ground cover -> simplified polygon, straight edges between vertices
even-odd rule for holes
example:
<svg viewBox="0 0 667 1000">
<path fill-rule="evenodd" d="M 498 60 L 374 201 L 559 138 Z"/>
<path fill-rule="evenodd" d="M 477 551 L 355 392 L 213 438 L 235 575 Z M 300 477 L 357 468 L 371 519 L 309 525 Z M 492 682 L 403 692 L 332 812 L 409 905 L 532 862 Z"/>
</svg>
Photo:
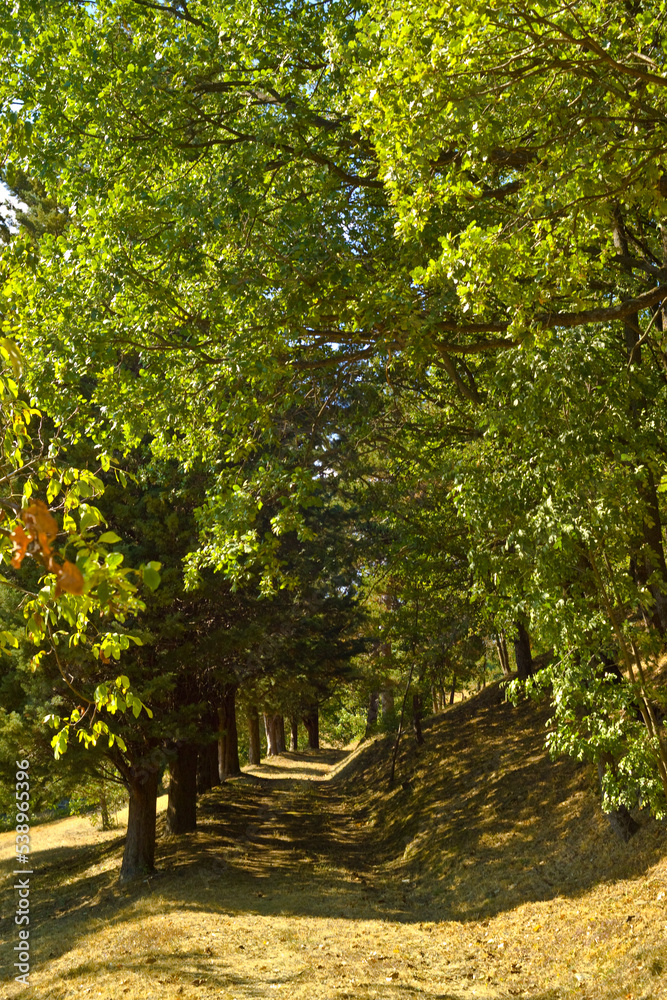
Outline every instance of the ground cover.
<svg viewBox="0 0 667 1000">
<path fill-rule="evenodd" d="M 135 1000 L 282 997 L 315 1000 L 399 1000 L 515 997 L 650 1000 L 667 996 L 667 857 L 664 826 L 643 816 L 641 832 L 626 846 L 617 840 L 600 812 L 592 769 L 572 761 L 550 762 L 543 748 L 546 707 L 502 705 L 496 686 L 426 722 L 426 745 L 418 749 L 406 735 L 393 789 L 386 789 L 392 736 L 380 736 L 352 751 L 333 750 L 290 754 L 263 763 L 203 797 L 197 834 L 168 838 L 161 818 L 156 873 L 135 885 L 117 886 L 123 830 L 104 834 L 78 818 L 34 828 L 31 925 L 34 950 L 29 988 L 11 982 L 15 898 L 9 873 L 3 879 L 0 955 L 4 964 L 0 997 L 44 998 L 95 997 Z M 5 835 L 0 837 L 3 870 L 11 871 Z"/>
</svg>

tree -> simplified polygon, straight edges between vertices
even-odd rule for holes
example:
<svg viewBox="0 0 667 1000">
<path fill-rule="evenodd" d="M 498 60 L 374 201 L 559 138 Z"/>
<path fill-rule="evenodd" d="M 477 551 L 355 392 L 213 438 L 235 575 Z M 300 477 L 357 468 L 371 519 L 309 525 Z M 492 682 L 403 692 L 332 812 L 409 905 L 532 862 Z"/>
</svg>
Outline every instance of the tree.
<svg viewBox="0 0 667 1000">
<path fill-rule="evenodd" d="M 49 413 L 81 432 L 96 411 L 106 416 L 93 432 L 100 443 L 129 447 L 149 434 L 154 455 L 219 464 L 210 497 L 201 509 L 202 540 L 191 568 L 222 570 L 237 588 L 256 579 L 267 596 L 292 583 L 279 554 L 283 535 L 304 538 L 323 475 L 312 470 L 337 434 L 384 449 L 390 416 L 405 399 L 432 432 L 415 435 L 417 480 L 454 503 L 470 544 L 466 564 L 493 630 L 555 647 L 554 666 L 538 680 L 555 684 L 559 747 L 617 757 L 604 779 L 608 801 L 632 801 L 635 774 L 657 813 L 666 808 L 667 764 L 651 681 L 651 658 L 663 644 L 667 604 L 660 487 L 664 471 L 663 231 L 666 205 L 659 128 L 664 89 L 660 9 L 579 2 L 554 12 L 515 4 L 434 7 L 423 0 L 355 7 L 282 4 L 228 8 L 199 2 L 167 9 L 128 0 L 54 10 L 22 2 L 3 36 L 9 114 L 3 129 L 15 172 L 42 177 L 48 199 L 67 207 L 73 221 L 61 233 L 11 239 L 5 250 L 4 306 L 31 361 L 30 384 Z M 610 654 L 623 664 L 625 682 L 613 686 L 599 665 Z M 429 449 L 444 436 L 454 445 L 436 470 Z M 85 392 L 71 382 L 66 357 L 88 378 Z M 283 449 L 285 425 L 296 428 Z"/>
</svg>

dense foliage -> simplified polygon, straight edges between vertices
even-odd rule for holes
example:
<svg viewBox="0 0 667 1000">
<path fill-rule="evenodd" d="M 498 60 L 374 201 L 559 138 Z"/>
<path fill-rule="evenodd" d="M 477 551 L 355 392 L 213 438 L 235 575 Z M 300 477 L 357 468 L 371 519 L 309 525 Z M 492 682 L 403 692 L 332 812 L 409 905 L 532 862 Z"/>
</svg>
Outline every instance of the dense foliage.
<svg viewBox="0 0 667 1000">
<path fill-rule="evenodd" d="M 26 205 L 4 232 L 0 295 L 6 362 L 25 358 L 24 395 L 48 417 L 50 435 L 101 456 L 102 471 L 143 458 L 138 477 L 150 491 L 150 469 L 171 468 L 181 483 L 201 473 L 205 485 L 190 506 L 195 529 L 171 600 L 184 601 L 218 574 L 229 607 L 261 624 L 262 641 L 234 632 L 247 662 L 232 678 L 256 707 L 299 714 L 339 688 L 356 653 L 355 689 L 366 697 L 414 682 L 416 720 L 422 699 L 466 678 L 495 641 L 507 673 L 506 640 L 515 639 L 520 682 L 549 691 L 555 708 L 551 747 L 600 764 L 606 808 L 647 803 L 657 816 L 667 812 L 667 752 L 661 672 L 667 628 L 667 572 L 663 538 L 667 364 L 664 300 L 667 194 L 664 160 L 665 5 L 581 0 L 566 6 L 407 0 L 344 4 L 119 0 L 51 5 L 20 0 L 1 14 L 3 181 Z M 31 476 L 67 486 L 65 530 L 85 532 L 95 523 L 71 518 L 72 482 L 103 483 L 96 469 L 54 473 L 41 459 Z M 53 592 L 53 612 L 80 622 L 81 602 L 122 586 L 118 576 L 109 584 L 81 583 L 79 597 Z M 118 562 L 104 547 L 73 536 L 84 580 Z M 8 374 L 4 387 L 21 441 L 31 411 Z"/>
</svg>

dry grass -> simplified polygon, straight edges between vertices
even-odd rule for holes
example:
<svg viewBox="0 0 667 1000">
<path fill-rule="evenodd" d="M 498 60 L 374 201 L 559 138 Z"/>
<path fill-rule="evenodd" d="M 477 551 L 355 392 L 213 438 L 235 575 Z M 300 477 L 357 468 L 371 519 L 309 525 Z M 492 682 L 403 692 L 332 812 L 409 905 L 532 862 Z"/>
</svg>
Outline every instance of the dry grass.
<svg viewBox="0 0 667 1000">
<path fill-rule="evenodd" d="M 122 890 L 116 882 L 122 848 L 119 833 L 101 834 L 80 820 L 66 820 L 34 830 L 33 928 L 34 952 L 30 988 L 11 982 L 14 894 L 6 877 L 2 902 L 2 956 L 7 984 L 0 996 L 61 1000 L 76 996 L 136 1000 L 214 997 L 241 1000 L 281 996 L 296 1000 L 371 1000 L 456 1000 L 463 997 L 606 1000 L 652 1000 L 667 996 L 667 862 L 663 826 L 644 817 L 642 829 L 628 846 L 617 841 L 598 810 L 592 773 L 571 762 L 549 763 L 542 748 L 545 714 L 528 705 L 515 709 L 499 703 L 497 688 L 490 688 L 474 699 L 452 707 L 425 727 L 426 745 L 418 750 L 408 737 L 400 754 L 396 786 L 386 792 L 390 737 L 381 737 L 349 754 L 335 750 L 290 755 L 264 764 L 202 798 L 200 830 L 193 835 L 168 839 L 161 826 L 157 875 Z"/>
</svg>

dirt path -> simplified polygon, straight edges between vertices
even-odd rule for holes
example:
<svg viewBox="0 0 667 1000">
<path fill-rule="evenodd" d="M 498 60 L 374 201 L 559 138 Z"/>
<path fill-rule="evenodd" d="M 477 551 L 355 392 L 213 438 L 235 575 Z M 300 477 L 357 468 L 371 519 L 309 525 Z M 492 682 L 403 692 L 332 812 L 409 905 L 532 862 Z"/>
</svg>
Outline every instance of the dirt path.
<svg viewBox="0 0 667 1000">
<path fill-rule="evenodd" d="M 121 889 L 116 881 L 122 841 L 118 834 L 109 839 L 90 828 L 87 839 L 78 820 L 67 820 L 35 844 L 33 956 L 30 988 L 8 983 L 7 997 L 60 999 L 75 996 L 133 999 L 188 997 L 244 1000 L 281 995 L 292 1000 L 319 1000 L 381 998 L 456 1000 L 460 997 L 504 996 L 477 978 L 471 955 L 456 954 L 433 926 L 421 927 L 412 885 L 388 878 L 375 867 L 367 822 L 347 807 L 334 781 L 348 755 L 338 750 L 286 755 L 251 769 L 203 798 L 199 831 L 192 836 L 160 838 L 157 873 L 142 885 Z M 3 960 L 11 949 L 13 930 L 6 916 L 12 893 L 3 898 Z"/>
<path fill-rule="evenodd" d="M 386 792 L 387 747 L 378 742 L 350 755 L 336 749 L 285 755 L 251 769 L 201 798 L 197 833 L 168 837 L 160 816 L 156 874 L 123 888 L 117 882 L 123 844 L 122 829 L 108 837 L 72 819 L 35 830 L 31 891 L 31 986 L 12 983 L 15 894 L 10 876 L 3 881 L 0 953 L 7 998 L 63 1000 L 81 996 L 109 1000 L 262 1000 L 282 995 L 287 1000 L 452 1000 L 529 997 L 533 1000 L 655 1000 L 667 996 L 664 887 L 667 882 L 661 831 L 647 826 L 631 849 L 615 848 L 600 824 L 581 769 L 551 770 L 541 750 L 544 720 L 528 716 L 532 728 L 508 727 L 491 707 L 469 720 L 465 731 L 459 718 L 437 722 L 421 755 L 406 745 L 395 789 Z M 584 873 L 583 855 L 570 851 L 575 831 L 580 846 L 588 844 L 596 867 Z M 561 802 L 560 827 L 554 827 L 553 804 L 544 812 L 544 788 Z M 570 824 L 567 846 L 560 838 Z"/>
</svg>

